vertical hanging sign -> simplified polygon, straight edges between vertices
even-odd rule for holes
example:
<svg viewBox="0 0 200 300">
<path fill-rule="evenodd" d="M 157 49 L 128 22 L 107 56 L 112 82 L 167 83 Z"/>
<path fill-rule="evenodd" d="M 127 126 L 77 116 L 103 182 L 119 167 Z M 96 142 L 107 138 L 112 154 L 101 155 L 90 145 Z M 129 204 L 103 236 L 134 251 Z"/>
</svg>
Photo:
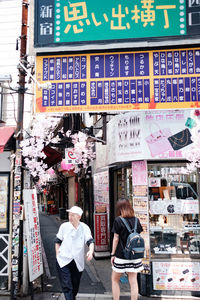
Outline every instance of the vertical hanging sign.
<svg viewBox="0 0 200 300">
<path fill-rule="evenodd" d="M 41 243 L 40 228 L 39 221 L 38 208 L 36 191 L 31 189 L 28 189 L 23 191 L 25 210 L 26 225 L 27 235 L 27 244 L 28 254 L 29 274 L 30 280 L 31 282 L 43 274 L 43 269 L 42 254 Z"/>
<path fill-rule="evenodd" d="M 109 234 L 110 236 L 109 223 L 109 176 L 108 171 L 98 173 L 94 174 L 94 215 L 95 237 L 95 253 L 98 252 L 104 252 L 109 250 Z"/>
<path fill-rule="evenodd" d="M 144 159 L 140 161 L 136 161 L 132 162 L 132 173 L 133 195 L 133 205 L 135 213 L 135 216 L 139 219 L 141 224 L 143 228 L 143 235 L 145 242 L 146 248 L 145 257 L 143 260 L 144 269 L 143 273 L 149 274 L 150 272 L 150 255 L 149 228 L 149 222 L 148 201 L 148 188 L 147 167 L 147 163 Z"/>
</svg>

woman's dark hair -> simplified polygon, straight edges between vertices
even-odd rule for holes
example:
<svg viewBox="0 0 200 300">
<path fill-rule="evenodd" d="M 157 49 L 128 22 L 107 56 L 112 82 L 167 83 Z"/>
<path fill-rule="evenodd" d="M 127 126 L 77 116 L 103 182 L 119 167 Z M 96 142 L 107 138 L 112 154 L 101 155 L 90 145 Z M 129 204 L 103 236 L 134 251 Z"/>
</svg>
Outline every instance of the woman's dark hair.
<svg viewBox="0 0 200 300">
<path fill-rule="evenodd" d="M 134 210 L 129 201 L 125 199 L 124 199 L 117 201 L 116 210 L 117 216 L 120 216 L 124 218 L 130 218 L 134 216 Z"/>
<path fill-rule="evenodd" d="M 161 186 L 167 186 L 167 180 L 165 178 L 161 178 Z"/>
</svg>

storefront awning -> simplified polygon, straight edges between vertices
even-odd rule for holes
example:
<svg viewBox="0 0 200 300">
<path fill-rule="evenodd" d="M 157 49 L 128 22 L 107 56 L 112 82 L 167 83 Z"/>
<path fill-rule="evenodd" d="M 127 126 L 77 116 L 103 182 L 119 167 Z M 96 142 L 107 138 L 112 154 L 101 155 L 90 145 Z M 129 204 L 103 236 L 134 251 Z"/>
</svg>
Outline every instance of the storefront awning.
<svg viewBox="0 0 200 300">
<path fill-rule="evenodd" d="M 0 126 L 0 153 L 4 151 L 4 148 L 10 138 L 13 134 L 15 130 L 15 127 L 6 126 L 2 126 L 1 128 Z"/>
<path fill-rule="evenodd" d="M 54 149 L 47 145 L 47 147 L 46 145 L 42 151 L 45 153 L 46 157 L 43 161 L 46 165 L 47 163 L 48 168 L 49 168 L 58 163 L 61 162 L 62 158 L 62 157 L 61 153 L 60 153 Z"/>
</svg>

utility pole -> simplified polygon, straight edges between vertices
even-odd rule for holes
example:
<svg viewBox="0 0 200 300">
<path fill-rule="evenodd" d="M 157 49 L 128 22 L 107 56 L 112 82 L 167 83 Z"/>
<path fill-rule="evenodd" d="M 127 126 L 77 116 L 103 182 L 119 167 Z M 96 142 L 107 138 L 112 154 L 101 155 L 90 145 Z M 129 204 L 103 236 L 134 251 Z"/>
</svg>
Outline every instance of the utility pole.
<svg viewBox="0 0 200 300">
<path fill-rule="evenodd" d="M 23 127 L 23 126 L 24 103 L 25 83 L 26 74 L 25 70 L 19 65 L 18 69 L 19 71 L 19 76 L 18 103 L 18 107 L 17 126 L 16 135 L 18 135 L 17 139 L 18 143 L 23 137 L 22 131 Z M 27 62 L 27 39 L 28 19 L 28 0 L 23 0 L 22 3 L 22 17 L 21 32 L 20 41 L 21 39 L 20 52 L 20 62 L 26 66 Z"/>
<path fill-rule="evenodd" d="M 19 73 L 18 102 L 17 125 L 15 134 L 16 138 L 16 151 L 14 171 L 14 180 L 13 203 L 12 242 L 12 272 L 11 293 L 11 299 L 16 300 L 19 290 L 22 285 L 23 261 L 23 222 L 21 219 L 20 209 L 23 202 L 22 197 L 23 180 L 22 163 L 22 157 L 20 147 L 20 142 L 23 138 L 23 127 L 24 105 L 24 101 L 26 73 L 22 67 L 18 66 Z M 28 18 L 28 0 L 22 0 L 22 14 L 20 44 L 20 60 L 26 67 L 27 57 L 27 40 Z"/>
</svg>

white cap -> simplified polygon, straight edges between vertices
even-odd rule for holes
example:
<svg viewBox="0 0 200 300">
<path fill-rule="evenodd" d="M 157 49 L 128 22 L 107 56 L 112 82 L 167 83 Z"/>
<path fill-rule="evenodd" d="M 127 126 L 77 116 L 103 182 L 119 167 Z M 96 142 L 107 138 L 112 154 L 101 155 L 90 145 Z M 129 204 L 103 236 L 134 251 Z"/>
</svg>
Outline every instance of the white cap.
<svg viewBox="0 0 200 300">
<path fill-rule="evenodd" d="M 80 207 L 76 206 L 75 206 L 71 207 L 72 208 L 65 210 L 68 212 L 74 213 L 79 215 L 81 217 L 83 213 L 83 211 Z"/>
</svg>

